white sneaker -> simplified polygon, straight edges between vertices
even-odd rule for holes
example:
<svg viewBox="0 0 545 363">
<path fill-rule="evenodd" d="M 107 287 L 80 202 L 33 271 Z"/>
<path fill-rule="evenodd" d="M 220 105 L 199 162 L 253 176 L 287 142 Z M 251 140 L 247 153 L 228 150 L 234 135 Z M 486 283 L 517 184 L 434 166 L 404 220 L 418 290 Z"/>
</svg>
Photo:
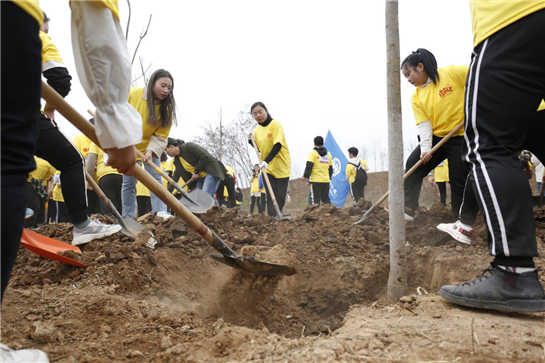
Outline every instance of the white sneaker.
<svg viewBox="0 0 545 363">
<path fill-rule="evenodd" d="M 156 216 L 163 218 L 165 220 L 171 219 L 175 217 L 169 213 L 164 211 L 159 211 L 161 212 L 157 212 Z"/>
<path fill-rule="evenodd" d="M 463 224 L 459 219 L 454 223 L 444 223 L 437 225 L 437 229 L 438 229 L 449 234 L 456 240 L 462 243 L 467 244 L 471 244 L 471 238 L 473 235 L 474 231 L 471 227 L 467 228 L 468 226 Z"/>
<path fill-rule="evenodd" d="M 8 363 L 9 362 L 17 362 L 24 363 L 28 362 L 49 363 L 48 357 L 46 353 L 40 350 L 34 349 L 27 349 L 15 350 L 11 349 L 4 344 L 0 344 L 0 361 Z"/>
<path fill-rule="evenodd" d="M 88 243 L 94 240 L 105 237 L 109 236 L 121 230 L 122 226 L 117 224 L 113 225 L 106 225 L 102 224 L 99 220 L 92 219 L 89 224 L 86 228 L 81 229 L 74 227 L 73 230 L 73 238 L 72 245 L 76 246 Z"/>
</svg>

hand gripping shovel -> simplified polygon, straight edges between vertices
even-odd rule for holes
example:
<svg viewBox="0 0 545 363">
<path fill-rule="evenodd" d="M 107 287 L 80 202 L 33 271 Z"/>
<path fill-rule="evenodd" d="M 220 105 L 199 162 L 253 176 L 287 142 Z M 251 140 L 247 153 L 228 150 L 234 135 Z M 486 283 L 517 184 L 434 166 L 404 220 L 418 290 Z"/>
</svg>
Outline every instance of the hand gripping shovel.
<svg viewBox="0 0 545 363">
<path fill-rule="evenodd" d="M 141 168 L 135 168 L 134 177 L 141 182 L 152 192 L 164 202 L 190 227 L 194 230 L 213 247 L 221 253 L 223 262 L 232 267 L 236 264 L 237 268 L 240 267 L 246 271 L 257 274 L 276 275 L 289 275 L 295 273 L 295 269 L 291 267 L 259 261 L 252 258 L 237 256 L 235 252 L 212 230 L 193 214 L 179 201 L 149 174 Z M 100 147 L 95 131 L 94 126 L 90 123 L 74 109 L 59 95 L 49 86 L 42 81 L 42 97 L 48 102 L 78 129 L 96 144 Z"/>
<path fill-rule="evenodd" d="M 446 142 L 456 133 L 462 128 L 464 123 L 463 122 L 458 125 L 450 132 L 430 150 L 429 154 L 432 155 Z M 358 225 L 365 221 L 374 209 L 381 205 L 388 197 L 390 191 L 388 191 L 356 222 L 352 224 Z M 404 181 L 417 169 L 422 165 L 422 160 L 419 160 L 410 170 L 406 172 L 404 176 Z"/>
<path fill-rule="evenodd" d="M 139 234 L 143 232 L 148 234 L 153 237 L 153 233 L 148 229 L 143 226 L 128 216 L 124 218 L 122 217 L 113 204 L 100 188 L 89 173 L 86 171 L 86 177 L 87 181 L 101 200 L 106 206 L 110 211 L 115 218 L 118 223 L 122 226 L 121 232 L 129 237 L 136 238 Z"/>
<path fill-rule="evenodd" d="M 187 192 L 178 184 L 171 178 L 160 168 L 151 161 L 149 160 L 145 163 L 150 166 L 170 183 L 177 190 L 183 195 L 180 201 L 184 204 L 189 211 L 196 214 L 201 214 L 205 213 L 212 208 L 214 204 L 214 200 L 212 196 L 205 192 L 199 189 L 195 189 L 189 193 Z M 145 157 L 141 152 L 137 150 L 137 155 L 141 158 Z M 93 111 L 89 110 L 88 109 L 88 113 L 94 117 L 95 115 Z"/>
<path fill-rule="evenodd" d="M 277 202 L 271 185 L 267 175 L 266 171 L 262 169 L 262 174 L 267 186 L 269 192 L 269 196 L 271 197 L 277 216 L 278 219 L 288 220 L 292 219 L 292 217 L 288 215 L 284 216 L 281 212 L 280 210 Z M 254 137 L 251 133 L 250 138 L 250 139 L 254 148 L 255 149 L 257 158 L 260 164 L 262 163 L 262 160 L 256 144 L 255 138 Z"/>
</svg>

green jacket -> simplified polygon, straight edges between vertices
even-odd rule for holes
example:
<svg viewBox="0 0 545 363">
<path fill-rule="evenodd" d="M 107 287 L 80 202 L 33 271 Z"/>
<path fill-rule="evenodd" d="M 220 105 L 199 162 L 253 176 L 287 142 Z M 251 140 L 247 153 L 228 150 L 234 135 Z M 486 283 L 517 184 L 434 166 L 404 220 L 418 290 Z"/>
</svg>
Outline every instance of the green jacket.
<svg viewBox="0 0 545 363">
<path fill-rule="evenodd" d="M 174 158 L 174 162 L 175 170 L 172 179 L 176 181 L 181 177 L 185 180 L 189 180 L 191 178 L 191 174 L 183 168 L 180 157 L 195 168 L 195 173 L 202 171 L 221 179 L 223 181 L 227 172 L 227 171 L 224 165 L 201 146 L 192 142 L 188 142 L 179 146 L 180 151 L 180 155 Z M 168 190 L 172 191 L 173 187 L 169 186 Z"/>
</svg>

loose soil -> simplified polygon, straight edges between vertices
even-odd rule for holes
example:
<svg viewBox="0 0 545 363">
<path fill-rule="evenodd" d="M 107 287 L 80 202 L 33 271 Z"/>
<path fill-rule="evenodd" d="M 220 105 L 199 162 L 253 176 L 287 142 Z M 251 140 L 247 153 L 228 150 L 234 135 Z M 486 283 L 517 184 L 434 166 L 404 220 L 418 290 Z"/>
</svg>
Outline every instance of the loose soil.
<svg viewBox="0 0 545 363">
<path fill-rule="evenodd" d="M 545 313 L 511 314 L 463 308 L 449 303 L 436 294 L 442 285 L 472 280 L 489 265 L 484 224 L 479 220 L 474 244 L 466 246 L 452 240 L 437 244 L 445 235 L 434 228 L 438 223 L 452 221 L 451 210 L 438 204 L 421 210 L 414 221 L 406 224 L 406 249 L 409 295 L 394 303 L 387 302 L 386 291 L 389 271 L 388 214 L 379 207 L 362 226 L 352 225 L 372 204 L 363 200 L 359 203 L 340 209 L 332 206 L 310 207 L 294 212 L 292 221 L 278 221 L 267 216 L 214 208 L 200 218 L 239 254 L 254 255 L 261 260 L 293 266 L 298 271 L 294 276 L 276 277 L 254 276 L 221 264 L 207 256 L 217 252 L 178 219 L 163 221 L 142 218 L 140 222 L 154 232 L 158 243 L 154 251 L 145 246 L 145 239 L 135 241 L 121 233 L 83 246 L 81 256 L 72 252 L 69 256 L 88 265 L 84 269 L 45 259 L 21 248 L 2 307 L 2 342 L 13 348 L 38 348 L 47 352 L 52 362 L 459 362 L 545 362 Z M 38 228 L 38 233 L 64 241 L 71 241 L 71 224 L 57 224 Z M 545 207 L 535 212 L 539 250 L 542 257 L 545 252 Z M 535 259 L 539 268 L 545 267 L 545 258 Z M 103 221 L 113 223 L 108 217 L 98 216 Z M 545 274 L 540 272 L 541 281 L 545 286 Z"/>
</svg>

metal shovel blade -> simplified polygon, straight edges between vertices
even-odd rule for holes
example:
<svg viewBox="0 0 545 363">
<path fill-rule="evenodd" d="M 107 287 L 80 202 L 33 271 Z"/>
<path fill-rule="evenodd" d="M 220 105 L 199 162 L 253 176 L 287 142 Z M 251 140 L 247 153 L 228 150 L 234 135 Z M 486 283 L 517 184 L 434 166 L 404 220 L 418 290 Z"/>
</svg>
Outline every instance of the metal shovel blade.
<svg viewBox="0 0 545 363">
<path fill-rule="evenodd" d="M 296 273 L 295 269 L 291 267 L 283 265 L 260 261 L 251 256 L 239 256 L 235 258 L 214 254 L 209 254 L 210 257 L 226 265 L 252 273 L 256 274 L 269 276 L 286 275 L 292 275 Z"/>
<path fill-rule="evenodd" d="M 195 214 L 204 214 L 214 206 L 214 198 L 209 194 L 199 189 L 195 189 L 188 193 L 190 200 L 183 195 L 179 201 L 190 211 Z"/>
<path fill-rule="evenodd" d="M 141 232 L 147 233 L 153 236 L 153 233 L 148 229 L 127 215 L 123 217 L 124 226 L 121 232 L 129 236 L 134 237 L 138 236 Z M 126 226 L 127 231 L 126 229 L 125 231 L 125 226 Z"/>
</svg>

